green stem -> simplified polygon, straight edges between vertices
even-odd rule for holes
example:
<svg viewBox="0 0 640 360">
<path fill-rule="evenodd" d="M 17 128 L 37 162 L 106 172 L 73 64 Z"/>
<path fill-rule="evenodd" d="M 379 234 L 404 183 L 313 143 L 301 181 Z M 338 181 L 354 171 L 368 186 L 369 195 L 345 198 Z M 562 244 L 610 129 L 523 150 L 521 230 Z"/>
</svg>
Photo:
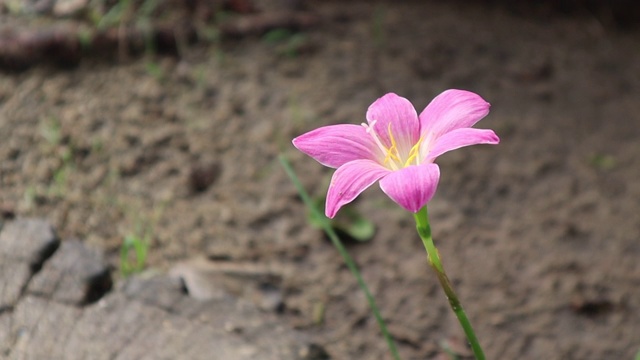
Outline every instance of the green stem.
<svg viewBox="0 0 640 360">
<path fill-rule="evenodd" d="M 353 259 L 348 253 L 328 220 L 320 211 L 311 199 L 286 158 L 280 154 L 279 159 L 285 171 L 292 181 L 304 203 L 313 214 L 313 216 L 319 219 L 325 219 L 328 221 L 322 221 L 322 225 L 323 229 L 330 239 L 344 260 L 348 268 L 356 279 L 358 284 L 365 294 L 367 300 L 376 320 L 387 343 L 390 351 L 395 360 L 401 360 L 399 353 L 382 317 L 373 297 L 359 271 Z"/>
<path fill-rule="evenodd" d="M 469 320 L 456 294 L 453 289 L 452 285 L 445 272 L 440 259 L 439 253 L 433 241 L 431 234 L 431 230 L 428 217 L 427 207 L 425 206 L 414 215 L 416 222 L 416 227 L 426 249 L 429 263 L 436 273 L 439 281 L 443 288 L 450 305 L 458 319 L 472 348 L 474 355 L 477 360 L 484 360 L 485 356 L 473 329 Z"/>
</svg>

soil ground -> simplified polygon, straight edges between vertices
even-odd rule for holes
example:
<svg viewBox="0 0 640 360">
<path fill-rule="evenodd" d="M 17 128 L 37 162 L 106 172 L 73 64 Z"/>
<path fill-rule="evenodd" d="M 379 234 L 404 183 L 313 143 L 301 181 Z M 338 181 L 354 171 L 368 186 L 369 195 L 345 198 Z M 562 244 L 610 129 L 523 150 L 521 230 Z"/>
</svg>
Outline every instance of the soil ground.
<svg viewBox="0 0 640 360">
<path fill-rule="evenodd" d="M 443 175 L 430 209 L 434 237 L 449 273 L 490 359 L 632 359 L 640 345 L 640 31 L 618 31 L 592 16 L 520 17 L 501 8 L 444 2 L 382 3 L 350 2 L 346 4 L 315 2 L 311 6 L 322 18 L 320 25 L 299 35 L 295 52 L 287 51 L 287 41 L 275 44 L 258 36 L 185 49 L 180 58 L 155 55 L 117 64 L 85 59 L 77 68 L 61 70 L 43 66 L 20 73 L 0 75 L 0 202 L 4 212 L 51 219 L 63 238 L 77 238 L 108 250 L 115 267 L 124 237 L 150 235 L 149 267 L 167 269 L 178 261 L 199 255 L 231 261 L 287 266 L 296 269 L 283 280 L 284 304 L 281 315 L 294 327 L 312 336 L 335 359 L 389 359 L 388 351 L 359 288 L 330 243 L 310 225 L 295 190 L 277 162 L 277 154 L 287 154 L 308 190 L 318 197 L 326 191 L 331 171 L 292 149 L 291 138 L 321 125 L 362 122 L 369 103 L 389 91 L 409 98 L 419 111 L 436 95 L 449 87 L 475 91 L 492 103 L 492 112 L 477 127 L 494 129 L 501 138 L 501 145 L 461 149 L 437 159 Z M 427 262 L 410 215 L 397 207 L 374 186 L 355 203 L 355 209 L 374 222 L 377 230 L 371 242 L 349 244 L 405 359 L 429 359 L 441 356 L 447 343 L 453 344 L 463 335 Z"/>
</svg>

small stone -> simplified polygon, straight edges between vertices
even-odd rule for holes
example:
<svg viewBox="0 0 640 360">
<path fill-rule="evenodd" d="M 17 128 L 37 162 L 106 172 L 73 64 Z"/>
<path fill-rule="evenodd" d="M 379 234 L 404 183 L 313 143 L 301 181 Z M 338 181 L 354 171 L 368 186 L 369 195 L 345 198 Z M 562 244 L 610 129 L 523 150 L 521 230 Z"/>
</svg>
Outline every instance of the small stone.
<svg viewBox="0 0 640 360">
<path fill-rule="evenodd" d="M 218 179 L 221 170 L 220 165 L 215 163 L 204 165 L 196 165 L 192 167 L 189 176 L 189 188 L 192 193 L 200 193 L 205 191 Z"/>
</svg>

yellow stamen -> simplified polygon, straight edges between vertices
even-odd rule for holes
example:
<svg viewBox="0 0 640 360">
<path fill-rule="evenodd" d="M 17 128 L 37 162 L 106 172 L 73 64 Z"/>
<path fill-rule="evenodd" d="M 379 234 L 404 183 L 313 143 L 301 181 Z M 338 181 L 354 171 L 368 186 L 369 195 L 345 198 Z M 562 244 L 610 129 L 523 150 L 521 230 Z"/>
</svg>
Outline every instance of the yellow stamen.
<svg viewBox="0 0 640 360">
<path fill-rule="evenodd" d="M 385 157 L 384 161 L 385 165 L 389 160 L 393 159 L 395 161 L 400 161 L 399 154 L 396 142 L 393 136 L 391 128 L 391 123 L 389 123 L 388 126 L 388 132 L 391 143 L 391 147 L 387 149 L 387 153 Z"/>
<path fill-rule="evenodd" d="M 361 124 L 373 138 L 375 143 L 385 156 L 382 162 L 382 164 L 393 170 L 397 170 L 411 165 L 412 163 L 419 166 L 420 158 L 420 148 L 423 138 L 420 138 L 417 143 L 413 145 L 409 152 L 408 157 L 405 162 L 399 150 L 397 142 L 393 134 L 391 123 L 389 123 L 387 129 L 389 140 L 392 146 L 388 147 L 383 143 L 374 129 L 374 127 L 377 121 L 372 119 L 369 124 L 363 123 Z"/>
<path fill-rule="evenodd" d="M 405 163 L 404 162 L 404 167 L 406 167 L 414 160 L 418 157 L 419 153 L 420 145 L 423 139 L 422 136 L 418 141 L 411 149 L 409 153 L 409 156 Z M 415 164 L 418 165 L 418 163 Z"/>
</svg>

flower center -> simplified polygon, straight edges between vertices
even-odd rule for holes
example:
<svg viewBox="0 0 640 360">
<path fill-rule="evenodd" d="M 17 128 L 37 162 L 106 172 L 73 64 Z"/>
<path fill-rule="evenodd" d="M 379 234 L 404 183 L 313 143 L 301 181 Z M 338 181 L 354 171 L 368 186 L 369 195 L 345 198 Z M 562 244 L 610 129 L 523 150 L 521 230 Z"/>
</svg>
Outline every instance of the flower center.
<svg viewBox="0 0 640 360">
<path fill-rule="evenodd" d="M 414 144 L 406 155 L 401 154 L 392 131 L 391 123 L 389 123 L 387 128 L 389 140 L 391 144 L 389 147 L 385 146 L 376 132 L 374 127 L 377 120 L 373 120 L 370 125 L 363 123 L 361 124 L 373 138 L 376 144 L 385 156 L 381 164 L 392 170 L 398 170 L 413 165 L 419 165 L 420 161 L 419 157 L 420 151 L 420 146 L 423 140 L 422 137 Z"/>
</svg>

